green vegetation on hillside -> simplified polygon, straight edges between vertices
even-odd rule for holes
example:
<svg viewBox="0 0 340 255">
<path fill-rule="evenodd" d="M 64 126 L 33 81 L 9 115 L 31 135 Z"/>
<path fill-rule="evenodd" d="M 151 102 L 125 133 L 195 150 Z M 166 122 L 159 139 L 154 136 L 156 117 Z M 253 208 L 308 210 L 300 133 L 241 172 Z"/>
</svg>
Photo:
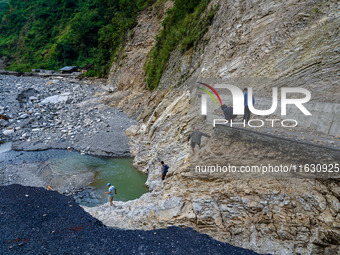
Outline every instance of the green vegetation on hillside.
<svg viewBox="0 0 340 255">
<path fill-rule="evenodd" d="M 3 9 L 7 2 L 7 0 L 0 0 L 0 13 L 1 13 Z"/>
<path fill-rule="evenodd" d="M 107 73 L 113 57 L 119 46 L 123 42 L 126 31 L 134 26 L 136 15 L 147 6 L 153 3 L 153 0 L 28 0 L 10 0 L 6 1 L 0 0 L 1 7 L 0 14 L 0 56 L 7 56 L 8 70 L 29 71 L 33 68 L 58 69 L 66 65 L 75 65 L 82 66 L 86 64 L 94 64 L 95 69 L 89 73 L 93 75 L 103 76 Z"/>
<path fill-rule="evenodd" d="M 192 47 L 196 47 L 200 40 L 206 32 L 216 12 L 217 8 L 213 8 L 205 14 L 204 12 L 209 4 L 210 0 L 175 0 L 174 7 L 168 11 L 167 17 L 164 19 L 163 24 L 164 29 L 162 31 L 156 38 L 157 42 L 150 55 L 145 67 L 147 79 L 146 80 L 148 89 L 151 90 L 156 89 L 160 81 L 162 75 L 166 67 L 171 54 L 178 46 L 182 53 L 183 52 Z"/>
<path fill-rule="evenodd" d="M 5 56 L 8 70 L 23 71 L 29 71 L 33 69 L 59 69 L 64 66 L 69 65 L 83 66 L 87 64 L 93 64 L 94 68 L 86 74 L 103 77 L 107 74 L 115 57 L 124 44 L 128 31 L 135 26 L 137 14 L 155 2 L 157 10 L 166 0 L 0 0 L 0 57 Z M 146 65 L 147 85 L 150 90 L 157 88 L 160 79 L 172 51 L 178 47 L 183 52 L 191 47 L 195 47 L 207 30 L 216 11 L 216 7 L 205 13 L 210 0 L 174 0 L 174 7 L 168 11 L 167 16 L 163 22 L 164 28 L 158 36 L 156 44 L 150 55 Z"/>
</svg>

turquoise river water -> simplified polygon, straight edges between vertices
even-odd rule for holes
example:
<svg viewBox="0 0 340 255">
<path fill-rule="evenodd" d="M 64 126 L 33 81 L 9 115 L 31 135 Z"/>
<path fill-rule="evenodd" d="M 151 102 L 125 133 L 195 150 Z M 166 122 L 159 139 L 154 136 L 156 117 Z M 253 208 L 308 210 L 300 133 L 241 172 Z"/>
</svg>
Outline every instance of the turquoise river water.
<svg viewBox="0 0 340 255">
<path fill-rule="evenodd" d="M 108 190 L 106 185 L 109 182 L 115 186 L 117 190 L 114 200 L 119 201 L 126 201 L 138 198 L 149 190 L 145 185 L 147 176 L 139 171 L 133 166 L 131 158 L 104 158 L 87 155 L 82 155 L 78 152 L 62 150 L 32 151 L 21 151 L 5 150 L 3 144 L 0 149 L 0 164 L 19 164 L 22 162 L 46 162 L 52 171 L 58 174 L 65 175 L 76 174 L 90 171 L 95 173 L 95 177 L 93 181 L 89 186 L 77 200 L 81 205 L 92 206 L 102 204 L 107 202 L 107 196 L 103 193 Z"/>
</svg>

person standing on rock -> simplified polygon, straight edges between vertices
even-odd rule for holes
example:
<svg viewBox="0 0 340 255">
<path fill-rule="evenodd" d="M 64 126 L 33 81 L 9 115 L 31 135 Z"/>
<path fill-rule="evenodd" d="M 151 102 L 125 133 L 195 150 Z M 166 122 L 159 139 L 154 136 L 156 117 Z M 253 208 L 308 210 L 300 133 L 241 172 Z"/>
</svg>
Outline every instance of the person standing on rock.
<svg viewBox="0 0 340 255">
<path fill-rule="evenodd" d="M 250 118 L 251 113 L 249 109 L 248 102 L 248 89 L 246 88 L 245 87 L 243 91 L 244 95 L 244 113 L 243 120 L 246 120 L 247 124 Z M 252 99 L 252 103 L 254 106 L 255 101 L 253 95 Z"/>
<path fill-rule="evenodd" d="M 198 127 L 195 127 L 195 131 L 189 136 L 187 141 L 188 143 L 191 138 L 191 146 L 193 153 L 195 153 L 194 149 L 196 145 L 197 144 L 200 150 L 201 146 L 201 140 L 202 136 L 206 136 L 206 137 L 210 138 L 210 136 L 204 133 L 200 132 Z"/>
<path fill-rule="evenodd" d="M 114 194 L 117 194 L 117 192 L 115 188 L 115 186 L 114 186 L 109 183 L 108 182 L 107 186 L 109 190 L 109 192 L 104 192 L 104 193 L 109 195 L 108 197 L 108 201 L 110 205 L 111 206 L 115 205 L 113 203 Z"/>
<path fill-rule="evenodd" d="M 234 115 L 233 112 L 233 107 L 227 107 L 224 103 L 221 107 L 222 110 L 224 114 L 225 118 L 228 121 L 227 125 L 230 125 L 230 120 L 234 120 L 237 116 L 238 115 Z"/>
<path fill-rule="evenodd" d="M 165 164 L 164 165 L 164 161 L 161 161 L 162 169 L 162 175 L 161 176 L 162 180 L 164 180 L 169 168 L 169 166 Z"/>
</svg>

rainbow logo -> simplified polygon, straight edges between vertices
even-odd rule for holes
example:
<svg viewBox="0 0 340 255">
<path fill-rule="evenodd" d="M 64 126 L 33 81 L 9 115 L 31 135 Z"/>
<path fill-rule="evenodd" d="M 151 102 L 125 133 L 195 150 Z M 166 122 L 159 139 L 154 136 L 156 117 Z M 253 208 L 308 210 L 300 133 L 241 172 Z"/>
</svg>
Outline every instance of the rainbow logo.
<svg viewBox="0 0 340 255">
<path fill-rule="evenodd" d="M 205 83 L 200 82 L 196 82 L 202 85 L 207 87 L 208 88 L 212 91 L 214 92 L 214 93 L 217 97 L 218 98 L 221 105 L 222 107 L 222 102 L 220 97 L 216 90 L 211 86 Z M 200 89 L 207 93 L 213 100 L 215 104 L 216 105 L 217 105 L 216 101 L 214 97 L 211 92 L 210 92 L 207 90 L 203 88 L 198 88 Z"/>
</svg>

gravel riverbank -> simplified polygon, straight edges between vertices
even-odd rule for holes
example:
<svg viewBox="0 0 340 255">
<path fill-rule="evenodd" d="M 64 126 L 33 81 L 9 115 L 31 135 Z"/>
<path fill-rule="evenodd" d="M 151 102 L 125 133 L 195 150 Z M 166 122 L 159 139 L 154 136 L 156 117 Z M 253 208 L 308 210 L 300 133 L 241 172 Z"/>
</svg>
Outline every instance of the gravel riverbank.
<svg viewBox="0 0 340 255">
<path fill-rule="evenodd" d="M 27 187 L 19 185 L 0 186 L 0 222 L 1 226 L 0 231 L 1 242 L 0 249 L 0 254 L 119 254 L 230 254 L 251 255 L 256 253 L 224 243 L 219 242 L 206 235 L 198 233 L 191 229 L 184 229 L 176 227 L 149 231 L 133 230 L 122 230 L 105 227 L 102 223 L 85 212 L 72 198 L 64 196 L 58 193 L 39 188 Z"/>
<path fill-rule="evenodd" d="M 38 150 L 71 148 L 84 153 L 93 155 L 121 157 L 130 155 L 128 141 L 125 135 L 125 129 L 134 124 L 134 120 L 121 111 L 106 106 L 98 102 L 95 94 L 101 93 L 100 81 L 96 80 L 94 85 L 91 80 L 83 80 L 61 77 L 46 78 L 34 77 L 21 77 L 0 75 L 0 113 L 8 120 L 0 119 L 0 141 L 12 141 L 14 150 Z"/>
<path fill-rule="evenodd" d="M 101 88 L 101 80 L 78 79 L 69 77 L 20 77 L 9 75 L 0 75 L 0 133 L 0 144 L 6 142 L 12 142 L 12 149 L 22 151 L 38 151 L 52 149 L 69 149 L 96 156 L 125 157 L 130 155 L 128 141 L 125 135 L 125 130 L 136 122 L 123 112 L 105 105 L 99 102 L 97 95 L 103 92 Z M 94 173 L 92 172 L 78 174 L 70 176 L 61 176 L 53 172 L 45 161 L 34 160 L 33 154 L 31 159 L 22 161 L 18 160 L 23 153 L 13 155 L 8 154 L 0 156 L 0 185 L 19 184 L 40 187 L 51 185 L 61 193 L 73 194 L 85 188 L 93 181 Z"/>
</svg>

